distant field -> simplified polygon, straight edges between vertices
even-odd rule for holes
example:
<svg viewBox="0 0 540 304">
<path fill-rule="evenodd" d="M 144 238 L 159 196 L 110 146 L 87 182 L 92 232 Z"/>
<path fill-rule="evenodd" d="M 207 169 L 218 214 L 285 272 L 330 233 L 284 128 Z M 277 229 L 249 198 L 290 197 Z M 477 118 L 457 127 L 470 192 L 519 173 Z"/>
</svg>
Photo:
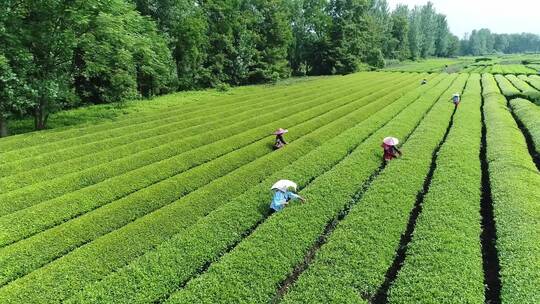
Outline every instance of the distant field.
<svg viewBox="0 0 540 304">
<path fill-rule="evenodd" d="M 485 65 L 479 64 L 477 65 L 471 65 L 464 69 L 463 72 L 476 73 L 481 73 L 504 74 L 513 74 L 517 75 L 522 74 L 530 75 L 537 74 L 537 70 L 525 65 L 517 64 L 501 64 Z"/>
<path fill-rule="evenodd" d="M 391 68 L 396 71 L 366 72 L 345 76 L 313 78 L 274 85 L 238 88 L 222 93 L 212 91 L 164 96 L 154 102 L 133 103 L 122 109 L 96 108 L 61 114 L 57 129 L 0 139 L 0 303 L 485 303 L 540 303 L 540 107 L 540 77 L 516 70 L 518 75 L 495 75 L 488 73 L 440 73 L 448 67 L 468 68 L 475 60 L 434 60 Z M 275 181 L 286 178 L 296 181 L 307 204 L 293 203 L 282 212 L 269 216 L 270 188 Z M 384 165 L 380 144 L 386 135 L 400 138 L 403 157 Z M 271 132 L 280 127 L 289 129 L 287 147 L 273 152 Z M 462 94 L 462 102 L 456 109 L 450 101 L 454 92 Z M 77 117 L 90 117 L 83 125 Z"/>
<path fill-rule="evenodd" d="M 418 61 L 407 61 L 391 65 L 384 69 L 389 71 L 412 72 L 448 72 L 450 73 L 459 71 L 474 61 L 471 59 L 428 59 L 417 62 Z"/>
<path fill-rule="evenodd" d="M 409 61 L 398 63 L 393 63 L 384 69 L 388 71 L 413 72 L 426 72 L 430 73 L 437 72 L 442 72 L 455 73 L 460 72 L 475 73 L 508 74 L 520 75 L 518 74 L 533 75 L 540 74 L 540 55 L 505 55 L 503 56 L 473 57 L 462 57 L 454 59 L 443 59 L 437 58 L 418 61 Z"/>
</svg>

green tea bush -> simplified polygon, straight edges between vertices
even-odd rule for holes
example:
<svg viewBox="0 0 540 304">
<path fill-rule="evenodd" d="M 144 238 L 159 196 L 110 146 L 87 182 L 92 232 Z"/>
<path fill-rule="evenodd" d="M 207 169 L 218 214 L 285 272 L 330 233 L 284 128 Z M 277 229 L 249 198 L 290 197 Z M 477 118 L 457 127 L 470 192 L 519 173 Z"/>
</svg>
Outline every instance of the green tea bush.
<svg viewBox="0 0 540 304">
<path fill-rule="evenodd" d="M 527 131 L 530 135 L 533 142 L 535 153 L 533 156 L 539 159 L 540 155 L 540 107 L 528 100 L 522 99 L 515 99 L 510 101 L 510 105 L 519 120 L 523 125 Z"/>
<path fill-rule="evenodd" d="M 468 80 L 459 109 L 454 116 L 453 125 L 444 144 L 439 151 L 434 175 L 422 205 L 422 212 L 418 218 L 412 240 L 407 249 L 404 265 L 390 291 L 389 303 L 484 303 L 484 295 L 482 257 L 480 243 L 480 210 L 481 186 L 480 143 L 482 125 L 481 118 L 481 91 L 479 75 L 473 74 Z M 459 294 L 459 301 L 455 296 Z"/>
<path fill-rule="evenodd" d="M 522 80 L 528 83 L 537 90 L 539 90 L 540 92 L 540 77 L 538 76 L 532 75 L 530 76 L 522 75 L 517 76 Z"/>
<path fill-rule="evenodd" d="M 307 252 L 324 230 L 326 225 L 336 217 L 348 205 L 364 183 L 381 166 L 380 140 L 390 132 L 401 138 L 406 138 L 409 133 L 413 131 L 426 113 L 457 76 L 450 76 L 432 90 L 424 94 L 421 99 L 395 117 L 392 121 L 376 132 L 353 152 L 350 156 L 313 182 L 311 186 L 302 191 L 303 195 L 309 199 L 309 203 L 285 211 L 271 217 L 243 242 L 217 263 L 211 266 L 205 274 L 190 281 L 185 288 L 172 295 L 166 303 L 183 303 L 190 302 L 207 303 L 254 302 L 267 302 L 274 298 L 278 284 L 288 276 L 298 264 L 302 262 Z M 234 290 L 233 294 L 227 291 Z"/>
<path fill-rule="evenodd" d="M 502 75 L 495 75 L 495 79 L 496 79 L 501 91 L 505 96 L 510 98 L 515 97 L 517 97 L 521 95 L 521 91 L 516 88 L 509 80 Z"/>
<path fill-rule="evenodd" d="M 103 280 L 90 285 L 68 302 L 83 302 L 87 303 L 115 301 L 125 303 L 152 301 L 171 293 L 176 287 L 196 274 L 199 269 L 209 262 L 216 259 L 226 250 L 242 239 L 259 222 L 265 219 L 269 196 L 268 189 L 275 180 L 284 177 L 293 179 L 303 188 L 309 187 L 312 180 L 330 169 L 349 154 L 354 147 L 360 144 L 375 130 L 386 123 L 427 89 L 428 86 L 415 89 L 403 87 L 403 92 L 411 91 L 404 96 L 384 106 L 372 105 L 374 109 L 378 106 L 381 110 L 369 116 L 366 120 L 328 141 L 318 148 L 288 166 L 281 169 L 241 196 L 229 201 L 183 233 L 178 234 L 158 247 L 156 251 L 150 252 L 119 271 L 112 274 Z M 434 85 L 441 81 L 441 77 L 433 78 L 429 84 Z M 387 101 L 394 100 L 395 96 Z"/>
<path fill-rule="evenodd" d="M 410 214 L 416 203 L 418 194 L 423 190 L 425 179 L 430 169 L 434 152 L 443 139 L 448 127 L 454 107 L 447 102 L 447 96 L 458 91 L 462 91 L 468 76 L 462 73 L 450 87 L 441 90 L 442 96 L 403 145 L 403 158 L 391 162 L 373 182 L 350 212 L 338 226 L 322 247 L 311 265 L 301 276 L 285 298 L 285 303 L 338 303 L 349 302 L 357 299 L 370 300 L 384 281 L 386 273 L 392 264 L 396 253 L 400 246 L 400 239 L 407 226 Z"/>
<path fill-rule="evenodd" d="M 217 164 L 226 163 L 213 170 L 213 174 L 229 172 L 235 163 L 227 159 L 242 152 L 241 156 L 244 162 L 248 162 L 271 151 L 271 147 L 264 140 L 271 131 L 284 124 L 292 126 L 313 120 L 315 124 L 307 124 L 306 129 L 301 129 L 291 138 L 296 138 L 324 124 L 325 120 L 350 113 L 350 110 L 365 100 L 355 103 L 354 96 L 343 96 L 342 92 L 333 92 L 328 95 L 322 95 L 305 103 L 292 104 L 287 110 L 296 114 L 276 120 L 276 114 L 262 115 L 247 121 L 244 127 L 245 132 L 238 132 L 238 126 L 230 127 L 226 130 L 219 130 L 212 136 L 198 137 L 192 138 L 193 142 L 212 140 L 212 143 L 165 159 L 123 174 L 124 167 L 139 159 L 122 160 L 119 166 L 113 166 L 109 163 L 94 170 L 94 175 L 98 177 L 110 170 L 113 177 L 102 182 L 56 198 L 48 200 L 10 214 L 0 217 L 0 245 L 6 245 L 27 237 L 102 206 L 123 198 L 133 193 L 130 199 L 145 197 L 150 193 L 161 193 L 156 200 L 163 202 L 176 197 L 185 190 L 180 191 L 177 187 L 188 187 L 184 183 L 173 183 L 175 178 L 184 179 L 182 173 L 191 169 L 198 171 L 197 167 L 217 157 L 225 157 Z M 74 184 L 86 179 L 77 178 L 66 180 Z M 186 143 L 165 148 L 166 152 L 177 147 L 184 147 Z M 28 197 L 21 197 L 20 204 L 28 204 Z M 320 104 L 322 98 L 328 98 L 328 102 Z M 50 187 L 46 187 L 41 191 L 51 191 Z M 9 200 L 9 209 L 13 206 L 13 201 Z M 152 158 L 159 154 L 149 153 Z M 194 175 L 188 171 L 187 175 Z M 137 191 L 147 187 L 144 191 Z M 197 182 L 200 178 L 191 181 Z M 253 151 L 248 153 L 243 150 Z M 235 152 L 232 156 L 228 153 Z M 208 174 L 202 175 L 209 178 Z"/>
<path fill-rule="evenodd" d="M 540 100 L 540 92 L 526 82 L 514 75 L 507 75 L 506 77 L 515 87 L 521 91 L 521 95 L 524 96 L 529 99 L 536 100 Z"/>
<path fill-rule="evenodd" d="M 491 75 L 483 74 L 482 81 L 484 89 L 485 106 L 484 110 L 487 130 L 487 153 L 497 233 L 496 245 L 501 268 L 500 272 L 502 285 L 501 297 L 502 303 L 535 303 L 540 302 L 540 295 L 537 290 L 540 285 L 540 223 L 540 191 L 540 175 L 529 154 L 525 140 L 507 107 L 507 101 L 499 91 L 486 90 L 485 87 L 492 87 L 495 81 Z"/>
<path fill-rule="evenodd" d="M 120 162 L 126 172 L 159 160 L 163 160 L 201 145 L 208 144 L 223 138 L 224 134 L 234 135 L 244 130 L 246 124 L 252 121 L 260 119 L 259 123 L 265 122 L 265 118 L 273 117 L 289 105 L 299 105 L 305 102 L 312 102 L 312 98 L 319 100 L 322 96 L 302 95 L 288 95 L 282 98 L 275 99 L 275 104 L 268 105 L 267 101 L 259 105 L 255 103 L 245 108 L 240 107 L 235 108 L 229 113 L 221 111 L 214 119 L 211 115 L 194 120 L 182 121 L 146 131 L 142 131 L 93 144 L 66 149 L 39 159 L 31 158 L 11 163 L 0 167 L 5 171 L 22 172 L 0 180 L 0 193 L 8 192 L 17 189 L 16 193 L 11 193 L 5 197 L 0 196 L 0 202 L 4 201 L 9 202 L 10 210 L 16 210 L 17 202 L 17 197 L 24 197 L 25 205 L 29 206 L 34 198 L 44 201 L 68 192 L 77 190 L 81 188 L 114 176 L 105 173 Z M 339 90 L 344 95 L 355 91 L 346 87 L 350 83 L 344 82 L 345 87 L 333 86 L 331 90 Z M 39 161 L 53 164 L 42 167 L 35 166 Z M 74 172 L 78 173 L 70 175 L 69 183 L 65 175 Z M 368 78 L 365 84 L 372 85 Z M 191 124 L 196 124 L 191 127 L 183 127 Z M 35 191 L 44 188 L 48 191 Z M 34 185 L 29 188 L 22 188 L 29 185 Z M 145 139 L 145 133 L 149 138 Z M 217 137 L 212 135 L 221 134 Z"/>
<path fill-rule="evenodd" d="M 260 174 L 259 178 L 267 176 L 267 170 L 273 168 L 265 162 L 256 168 L 250 167 L 241 170 L 242 174 L 249 174 L 243 179 L 234 175 L 222 181 L 218 180 L 214 183 L 212 191 L 205 190 L 193 195 L 199 202 L 190 204 L 183 200 L 157 214 L 153 225 L 149 227 L 150 219 L 126 229 L 119 235 L 115 233 L 92 246 L 86 246 L 43 268 L 9 285 L 10 286 L 18 286 L 8 290 L 0 291 L 0 299 L 14 299 L 19 297 L 47 299 L 51 300 L 62 294 L 66 296 L 73 292 L 74 284 L 81 284 L 91 282 L 111 271 L 108 267 L 116 264 L 120 266 L 127 262 L 121 260 L 126 258 L 126 250 L 115 251 L 110 245 L 121 243 L 128 246 L 128 252 L 136 252 L 137 248 L 141 250 L 149 250 L 153 245 L 148 243 L 149 235 L 157 237 L 162 233 L 166 234 L 171 232 L 179 223 L 178 219 L 195 220 L 195 215 L 201 216 L 206 214 L 216 207 L 220 200 L 226 198 L 219 195 L 225 185 L 247 187 L 253 182 L 253 174 Z M 74 228 L 80 226 L 80 221 L 76 220 L 61 230 L 55 228 L 56 234 L 50 233 L 51 237 L 45 244 L 57 239 L 57 235 L 65 235 L 69 233 L 73 236 Z M 98 215 L 91 219 L 87 216 L 88 223 L 96 226 L 97 222 L 104 224 L 112 218 L 116 218 L 119 214 L 108 219 Z M 87 271 L 80 272 L 81 260 L 97 262 L 92 266 L 88 265 Z M 403 91 L 394 93 L 391 88 L 387 91 L 399 96 L 411 88 L 405 86 Z M 354 115 L 364 115 L 370 116 L 369 111 L 365 115 L 363 109 L 357 109 Z M 335 117 L 329 117 L 321 123 L 328 123 L 335 120 Z M 189 217 L 189 213 L 184 216 L 177 214 L 184 211 L 192 210 Z M 413 81 L 415 87 L 418 80 L 425 75 L 418 75 Z M 354 124 L 356 122 L 345 116 L 344 120 Z M 316 138 L 307 140 L 307 142 L 319 142 Z M 105 263 L 99 260 L 104 258 L 112 259 Z M 372 109 L 380 109 L 382 105 L 374 105 Z M 398 97 L 394 95 L 394 99 L 384 101 L 388 104 Z M 232 188 L 233 193 L 241 193 L 238 189 Z M 21 246 L 19 254 L 24 254 L 25 250 Z M 78 276 L 66 276 L 67 271 Z M 132 237 L 126 237 L 124 233 L 131 233 Z M 88 255 L 95 255 L 95 258 L 88 259 Z M 272 159 L 279 160 L 279 154 Z M 86 236 L 84 229 L 80 234 Z M 37 246 L 30 243 L 26 246 Z M 145 235 L 140 229 L 147 231 Z M 352 109 L 345 109 L 350 113 Z M 102 251 L 109 250 L 108 254 Z M 13 292 L 19 295 L 14 297 Z M 291 132 L 292 135 L 299 131 Z M 285 162 L 290 161 L 286 157 Z M 206 200 L 210 200 L 206 206 Z M 110 214 L 104 210 L 104 214 Z M 231 218 L 236 222 L 237 218 Z M 306 152 L 297 151 L 301 154 Z M 293 147 L 288 145 L 287 149 Z M 129 208 L 133 212 L 138 212 Z M 140 242 L 135 240 L 140 238 Z M 26 263 L 30 263 L 27 259 Z"/>
</svg>

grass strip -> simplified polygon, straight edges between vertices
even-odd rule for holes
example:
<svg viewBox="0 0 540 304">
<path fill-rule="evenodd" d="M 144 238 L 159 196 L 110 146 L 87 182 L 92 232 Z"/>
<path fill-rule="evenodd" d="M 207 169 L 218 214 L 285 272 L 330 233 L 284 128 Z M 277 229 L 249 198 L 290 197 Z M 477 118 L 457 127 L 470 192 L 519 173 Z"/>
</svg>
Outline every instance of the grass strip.
<svg viewBox="0 0 540 304">
<path fill-rule="evenodd" d="M 432 160 L 449 127 L 445 122 L 450 121 L 453 111 L 453 106 L 448 104 L 448 96 L 463 89 L 468 76 L 467 74 L 461 74 L 448 90 L 442 90 L 442 95 L 405 143 L 402 149 L 404 157 L 391 162 L 386 168 L 374 181 L 348 215 L 337 227 L 326 244 L 322 247 L 308 270 L 301 275 L 296 283 L 284 299 L 284 303 L 315 303 L 366 302 L 372 298 L 386 281 L 386 274 L 393 270 L 396 254 L 402 243 L 402 235 L 407 227 L 414 208 L 425 186 L 425 178 L 431 169 Z"/>
<path fill-rule="evenodd" d="M 517 97 L 521 96 L 521 91 L 514 86 L 505 76 L 501 75 L 495 75 L 495 78 L 502 91 L 504 95 L 510 98 Z"/>
<path fill-rule="evenodd" d="M 526 129 L 530 136 L 532 140 L 533 144 L 533 149 L 532 153 L 533 159 L 540 160 L 540 107 L 536 105 L 530 101 L 525 99 L 514 99 L 509 102 L 512 110 Z"/>
<path fill-rule="evenodd" d="M 496 74 L 505 74 L 503 75 L 512 74 L 536 74 L 535 70 L 520 64 L 497 64 L 492 66 L 492 68 L 489 72 L 489 73 Z"/>
<path fill-rule="evenodd" d="M 130 134 L 122 137 L 67 149 L 62 149 L 49 154 L 44 158 L 30 158 L 0 166 L 6 168 L 4 178 L 0 178 L 0 195 L 16 190 L 20 193 L 33 192 L 32 189 L 22 189 L 32 185 L 37 189 L 39 183 L 47 182 L 50 186 L 53 179 L 60 179 L 65 175 L 76 172 L 136 154 L 140 152 L 186 139 L 186 137 L 200 136 L 205 133 L 220 129 L 224 126 L 233 125 L 253 117 L 254 113 L 270 113 L 278 111 L 275 107 L 270 106 L 253 109 L 249 111 L 237 110 L 203 118 L 196 118 L 202 123 L 189 127 L 192 123 L 188 122 L 174 123 L 159 127 L 159 131 L 152 129 L 141 132 L 150 134 L 140 136 Z M 64 188 L 64 193 L 74 191 L 69 188 Z M 41 200 L 51 199 L 51 195 Z M 37 166 L 33 166 L 33 162 L 38 162 Z M 0 196 L 0 201 L 4 200 Z"/>
<path fill-rule="evenodd" d="M 236 193 L 240 194 L 250 188 L 256 180 L 263 180 L 283 165 L 290 163 L 293 156 L 298 158 L 304 155 L 306 146 L 313 148 L 321 143 L 318 138 L 331 138 L 336 135 L 336 130 L 341 130 L 345 126 L 349 127 L 368 117 L 372 112 L 367 107 L 358 109 L 350 114 L 336 121 L 323 130 L 304 140 L 300 139 L 297 146 L 294 142 L 284 150 L 286 154 L 271 154 L 267 158 L 239 169 L 229 178 L 217 180 L 210 185 L 186 197 L 183 202 L 176 203 L 170 208 L 161 209 L 159 213 L 154 213 L 143 222 L 136 222 L 125 228 L 85 246 L 41 269 L 27 276 L 8 285 L 2 290 L 21 291 L 26 285 L 35 290 L 43 288 L 50 291 L 33 293 L 24 292 L 25 296 L 55 299 L 54 294 L 63 293 L 68 295 L 73 292 L 74 285 L 97 280 L 112 271 L 113 265 L 124 266 L 129 260 L 125 260 L 128 255 L 123 247 L 129 248 L 129 254 L 133 254 L 139 250 L 143 253 L 172 235 L 174 231 L 193 223 L 199 218 L 209 213 L 221 203 L 226 203 L 225 198 L 230 197 Z M 81 226 L 82 217 L 65 225 L 57 227 L 55 234 L 50 233 L 50 239 L 47 243 L 54 243 L 57 235 L 61 235 L 70 239 L 87 236 L 84 230 L 78 231 L 72 228 Z M 108 221 L 107 214 L 116 219 L 116 215 L 105 212 L 103 216 L 99 214 L 89 215 L 84 220 L 100 227 Z M 84 259 L 93 265 L 90 271 L 80 272 L 80 259 Z M 77 273 L 77 276 L 66 275 L 66 273 Z M 14 289 L 9 286 L 20 285 Z M 34 243 L 31 247 L 40 246 Z M 179 217 L 186 220 L 178 221 Z M 182 216 L 182 212 L 189 212 Z M 55 287 L 51 289 L 51 282 Z M 20 253 L 27 251 L 23 249 Z M 15 257 L 13 261 L 19 260 Z M 24 264 L 30 263 L 26 260 Z"/>
<path fill-rule="evenodd" d="M 184 105 L 169 108 L 168 111 L 163 111 L 149 115 L 140 114 L 134 115 L 128 115 L 130 119 L 121 119 L 117 121 L 104 123 L 89 127 L 75 128 L 69 128 L 66 130 L 47 130 L 9 137 L 5 141 L 1 141 L 2 151 L 2 160 L 0 163 L 4 163 L 34 156 L 59 148 L 75 144 L 92 142 L 123 135 L 124 133 L 134 132 L 154 127 L 157 121 L 163 123 L 176 120 L 179 116 L 187 118 L 203 114 L 205 112 L 213 109 L 218 110 L 223 108 L 227 108 L 235 104 L 245 104 L 247 101 L 242 98 L 241 102 L 225 97 L 218 101 L 215 101 L 212 106 L 208 105 L 200 104 L 191 107 Z M 40 140 L 32 145 L 32 141 Z M 275 93 L 268 93 L 272 96 Z"/>
<path fill-rule="evenodd" d="M 540 175 L 531 158 L 523 135 L 520 131 L 507 107 L 507 101 L 498 89 L 492 75 L 484 74 L 482 78 L 485 102 L 484 112 L 486 120 L 487 138 L 487 153 L 497 233 L 497 247 L 501 268 L 501 280 L 502 284 L 501 297 L 502 303 L 540 303 L 540 295 L 538 288 L 540 281 L 540 226 Z"/>
<path fill-rule="evenodd" d="M 527 94 L 527 92 L 531 92 L 533 94 L 538 92 L 535 88 L 530 85 L 525 81 L 515 75 L 506 75 L 505 77 L 518 89 L 524 93 Z"/>
<path fill-rule="evenodd" d="M 518 77 L 522 80 L 528 83 L 537 90 L 539 90 L 540 92 L 540 77 L 535 75 L 528 76 L 524 75 L 519 75 Z"/>
<path fill-rule="evenodd" d="M 192 134 L 193 130 L 209 131 L 239 121 L 230 116 L 246 115 L 250 112 L 264 113 L 272 108 L 265 99 L 264 101 L 236 108 L 232 105 L 226 109 L 212 109 L 196 116 L 181 115 L 152 122 L 147 126 L 143 127 L 135 125 L 128 130 L 108 133 L 98 140 L 88 142 L 86 137 L 82 137 L 77 141 L 73 141 L 68 144 L 59 141 L 55 147 L 40 146 L 32 150 L 17 150 L 4 158 L 4 163 L 0 165 L 1 176 L 12 176 L 18 173 L 26 173 L 34 169 L 47 170 L 49 165 L 56 165 L 62 162 L 71 160 L 76 161 L 85 156 L 90 156 L 99 152 L 110 150 L 116 147 L 128 144 L 134 145 L 143 140 L 147 139 L 152 140 L 159 139 L 159 135 L 171 136 L 176 135 L 176 139 L 183 137 L 177 133 L 186 128 L 184 135 Z M 287 103 L 289 97 L 293 100 L 304 97 L 300 94 L 277 99 L 274 109 Z M 224 118 L 223 125 L 219 121 Z M 143 141 L 141 148 L 145 147 Z M 175 130 L 177 134 L 172 134 Z"/>
<path fill-rule="evenodd" d="M 130 114 L 128 109 L 122 110 L 122 107 L 117 107 L 115 111 L 123 112 L 124 116 L 110 119 L 112 120 L 101 123 L 83 124 L 75 127 L 71 126 L 44 130 L 15 135 L 0 139 L 0 154 L 16 150 L 29 148 L 62 140 L 71 139 L 89 134 L 89 133 L 115 129 L 139 123 L 145 123 L 151 120 L 157 120 L 164 115 L 159 113 L 164 110 L 156 105 L 169 104 L 172 102 L 162 102 L 165 100 L 175 100 L 179 107 L 185 107 L 188 102 L 195 100 L 199 102 L 201 107 L 203 103 L 199 98 L 191 96 L 182 96 L 189 94 L 194 95 L 201 92 L 183 92 L 178 94 L 172 94 L 163 96 L 153 99 L 151 104 L 138 101 L 138 111 Z M 216 93 L 212 97 L 213 100 L 217 100 L 222 101 L 226 99 L 230 101 L 228 94 Z M 174 106 L 170 108 L 175 116 Z M 84 111 L 82 108 L 74 111 Z M 110 107 L 115 107 L 111 104 Z M 131 123 L 127 120 L 131 120 Z"/>
<path fill-rule="evenodd" d="M 235 302 L 258 303 L 271 301 L 279 284 L 304 260 L 306 254 L 324 231 L 327 224 L 333 222 L 340 213 L 351 204 L 351 200 L 362 186 L 381 165 L 381 153 L 380 143 L 383 137 L 392 133 L 399 137 L 403 138 L 413 131 L 424 115 L 447 87 L 452 83 L 456 76 L 450 76 L 439 84 L 435 89 L 424 94 L 420 100 L 402 112 L 389 123 L 377 131 L 361 145 L 347 158 L 332 169 L 314 181 L 311 186 L 302 191 L 303 196 L 309 199 L 310 203 L 290 208 L 269 218 L 233 250 L 218 262 L 211 265 L 207 272 L 187 283 L 186 287 L 171 295 L 166 303 L 231 303 Z"/>
<path fill-rule="evenodd" d="M 526 82 L 515 75 L 506 75 L 506 77 L 515 87 L 521 91 L 521 95 L 526 97 L 535 101 L 540 99 L 540 92 Z"/>
<path fill-rule="evenodd" d="M 484 303 L 484 292 L 482 262 L 480 243 L 480 210 L 481 188 L 480 141 L 482 129 L 481 114 L 481 90 L 479 74 L 470 77 L 462 98 L 463 102 L 454 117 L 454 123 L 446 141 L 439 152 L 436 169 L 427 194 L 422 205 L 422 211 L 416 225 L 412 241 L 408 247 L 405 263 L 390 291 L 389 303 Z"/>
</svg>

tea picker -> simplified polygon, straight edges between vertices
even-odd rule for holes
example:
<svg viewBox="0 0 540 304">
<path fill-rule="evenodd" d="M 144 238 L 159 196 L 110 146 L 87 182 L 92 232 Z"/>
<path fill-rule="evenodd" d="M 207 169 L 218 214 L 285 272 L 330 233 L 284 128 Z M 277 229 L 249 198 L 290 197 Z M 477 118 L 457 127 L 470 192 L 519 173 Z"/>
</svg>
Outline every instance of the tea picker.
<svg viewBox="0 0 540 304">
<path fill-rule="evenodd" d="M 299 195 L 295 193 L 297 190 L 297 184 L 289 180 L 280 180 L 274 184 L 271 188 L 272 194 L 272 201 L 270 205 L 270 214 L 283 210 L 289 203 L 290 201 L 295 200 L 300 200 L 303 204 L 305 201 L 305 199 Z"/>
<path fill-rule="evenodd" d="M 288 144 L 287 143 L 284 138 L 283 135 L 289 132 L 288 131 L 288 130 L 280 128 L 279 129 L 275 131 L 275 132 L 271 134 L 276 136 L 274 146 L 273 145 L 274 150 L 278 150 Z"/>
<path fill-rule="evenodd" d="M 384 152 L 384 153 L 383 157 L 385 162 L 388 162 L 397 157 L 402 155 L 402 152 L 396 147 L 399 143 L 399 139 L 392 137 L 385 137 L 381 146 L 383 148 Z"/>
<path fill-rule="evenodd" d="M 457 108 L 461 100 L 460 94 L 459 93 L 455 93 L 452 97 L 452 101 Z"/>
</svg>

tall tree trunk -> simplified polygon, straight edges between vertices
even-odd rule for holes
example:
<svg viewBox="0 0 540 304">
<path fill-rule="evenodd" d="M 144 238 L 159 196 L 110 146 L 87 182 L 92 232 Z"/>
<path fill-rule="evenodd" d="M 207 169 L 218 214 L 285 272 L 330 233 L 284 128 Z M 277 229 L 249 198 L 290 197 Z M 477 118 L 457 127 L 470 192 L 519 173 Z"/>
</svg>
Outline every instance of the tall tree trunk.
<svg viewBox="0 0 540 304">
<path fill-rule="evenodd" d="M 44 130 L 46 127 L 47 120 L 49 115 L 47 109 L 47 105 L 45 101 L 41 100 L 39 104 L 35 107 L 34 112 L 34 120 L 35 130 Z"/>
<path fill-rule="evenodd" d="M 4 116 L 0 115 L 0 138 L 5 137 L 6 137 L 9 135 L 8 130 L 8 124 L 7 120 Z"/>
</svg>

